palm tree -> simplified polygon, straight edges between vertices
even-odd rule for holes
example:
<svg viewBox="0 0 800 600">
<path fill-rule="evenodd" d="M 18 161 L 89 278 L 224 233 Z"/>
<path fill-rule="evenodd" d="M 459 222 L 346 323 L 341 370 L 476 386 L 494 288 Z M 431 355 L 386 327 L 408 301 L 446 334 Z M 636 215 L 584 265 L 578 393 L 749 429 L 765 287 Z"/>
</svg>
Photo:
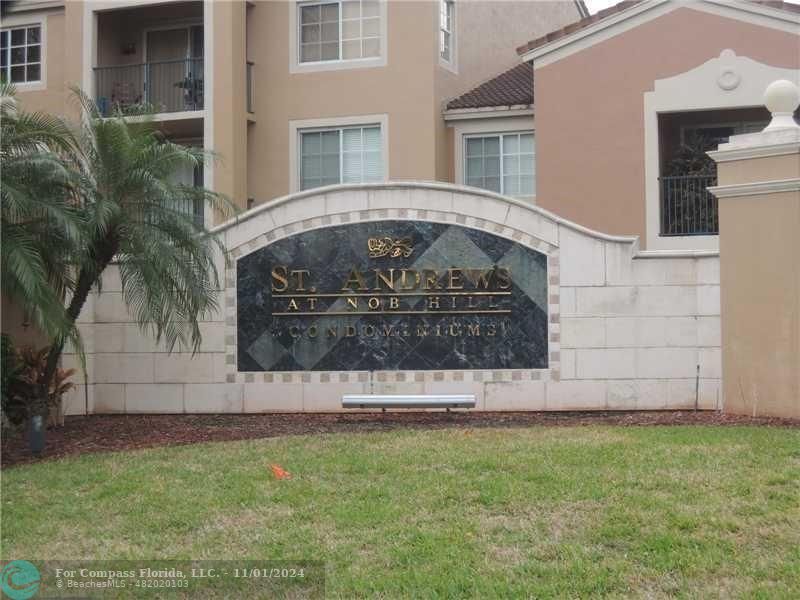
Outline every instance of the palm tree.
<svg viewBox="0 0 800 600">
<path fill-rule="evenodd" d="M 94 103 L 80 91 L 75 90 L 83 116 L 73 133 L 74 147 L 65 157 L 73 192 L 79 203 L 83 241 L 73 254 L 74 276 L 66 312 L 67 321 L 74 326 L 92 289 L 100 285 L 103 272 L 113 262 L 119 266 L 123 298 L 131 315 L 143 330 L 164 341 L 170 352 L 178 342 L 197 351 L 202 340 L 198 321 L 216 311 L 220 277 L 214 262 L 215 252 L 225 253 L 222 244 L 187 208 L 199 203 L 227 216 L 233 207 L 224 196 L 202 188 L 175 182 L 175 174 L 182 167 L 199 168 L 211 157 L 204 150 L 180 145 L 166 140 L 146 113 L 133 116 L 120 113 L 104 119 Z M 53 342 L 40 383 L 40 410 L 45 410 L 46 392 L 56 371 L 66 338 L 62 335 Z"/>
<path fill-rule="evenodd" d="M 3 295 L 23 308 L 34 326 L 52 339 L 59 337 L 71 338 L 79 346 L 76 332 L 67 319 L 64 304 L 65 293 L 73 286 L 72 271 L 68 262 L 74 248 L 80 246 L 82 239 L 81 216 L 74 201 L 70 174 L 62 159 L 75 146 L 70 129 L 62 119 L 38 112 L 30 113 L 19 109 L 13 86 L 0 82 L 0 167 L 2 171 L 0 233 L 2 237 L 1 271 Z"/>
</svg>

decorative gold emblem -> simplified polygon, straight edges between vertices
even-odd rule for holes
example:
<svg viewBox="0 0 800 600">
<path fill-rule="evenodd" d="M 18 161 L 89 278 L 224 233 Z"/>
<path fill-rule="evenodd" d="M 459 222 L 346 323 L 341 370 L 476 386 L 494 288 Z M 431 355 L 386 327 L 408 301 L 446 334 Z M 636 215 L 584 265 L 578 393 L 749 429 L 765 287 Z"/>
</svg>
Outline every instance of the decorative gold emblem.
<svg viewBox="0 0 800 600">
<path fill-rule="evenodd" d="M 369 258 L 378 258 L 388 256 L 392 258 L 409 257 L 413 252 L 412 240 L 408 237 L 404 238 L 396 239 L 387 236 L 380 238 L 369 238 L 368 242 Z"/>
</svg>

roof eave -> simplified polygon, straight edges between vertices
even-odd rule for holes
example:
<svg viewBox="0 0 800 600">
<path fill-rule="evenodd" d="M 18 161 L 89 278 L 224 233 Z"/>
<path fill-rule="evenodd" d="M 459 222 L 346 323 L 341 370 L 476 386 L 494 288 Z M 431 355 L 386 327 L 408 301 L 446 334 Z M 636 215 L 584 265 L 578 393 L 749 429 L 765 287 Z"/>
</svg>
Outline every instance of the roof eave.
<svg viewBox="0 0 800 600">
<path fill-rule="evenodd" d="M 478 107 L 474 108 L 446 109 L 443 113 L 443 117 L 445 121 L 497 118 L 508 117 L 522 117 L 534 115 L 534 108 L 532 104 L 519 104 L 517 105 Z"/>
<path fill-rule="evenodd" d="M 523 63 L 533 61 L 536 68 L 536 61 L 541 59 L 573 44 L 599 34 L 605 30 L 618 24 L 668 4 L 674 5 L 666 8 L 665 13 L 679 7 L 670 0 L 647 0 L 634 5 L 566 35 L 526 51 L 521 49 L 518 52 Z M 701 0 L 705 3 L 736 10 L 756 16 L 767 17 L 786 24 L 796 25 L 800 24 L 800 16 L 795 13 L 761 4 L 751 3 L 742 1 L 734 2 L 727 0 Z"/>
</svg>

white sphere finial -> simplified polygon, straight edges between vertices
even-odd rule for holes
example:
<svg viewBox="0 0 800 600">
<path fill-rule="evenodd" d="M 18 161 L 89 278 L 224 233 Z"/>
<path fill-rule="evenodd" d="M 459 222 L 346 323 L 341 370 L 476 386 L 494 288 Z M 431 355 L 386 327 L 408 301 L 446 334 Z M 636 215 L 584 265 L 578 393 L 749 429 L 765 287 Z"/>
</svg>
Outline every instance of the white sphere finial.
<svg viewBox="0 0 800 600">
<path fill-rule="evenodd" d="M 789 128 L 799 128 L 793 117 L 794 112 L 800 104 L 800 90 L 797 85 L 788 80 L 777 80 L 770 84 L 767 88 L 764 94 L 764 103 L 766 107 L 772 114 L 772 120 L 765 130 L 771 130 Z"/>
</svg>

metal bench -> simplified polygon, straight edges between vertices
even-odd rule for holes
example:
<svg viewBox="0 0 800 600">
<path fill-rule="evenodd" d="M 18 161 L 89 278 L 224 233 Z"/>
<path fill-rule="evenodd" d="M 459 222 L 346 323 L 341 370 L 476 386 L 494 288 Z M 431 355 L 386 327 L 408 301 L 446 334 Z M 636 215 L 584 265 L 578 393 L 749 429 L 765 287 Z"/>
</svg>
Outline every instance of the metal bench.
<svg viewBox="0 0 800 600">
<path fill-rule="evenodd" d="M 343 395 L 342 402 L 342 408 L 380 408 L 384 410 L 388 408 L 444 408 L 448 409 L 455 408 L 474 408 L 476 402 L 475 395 L 469 394 L 460 395 Z"/>
</svg>

